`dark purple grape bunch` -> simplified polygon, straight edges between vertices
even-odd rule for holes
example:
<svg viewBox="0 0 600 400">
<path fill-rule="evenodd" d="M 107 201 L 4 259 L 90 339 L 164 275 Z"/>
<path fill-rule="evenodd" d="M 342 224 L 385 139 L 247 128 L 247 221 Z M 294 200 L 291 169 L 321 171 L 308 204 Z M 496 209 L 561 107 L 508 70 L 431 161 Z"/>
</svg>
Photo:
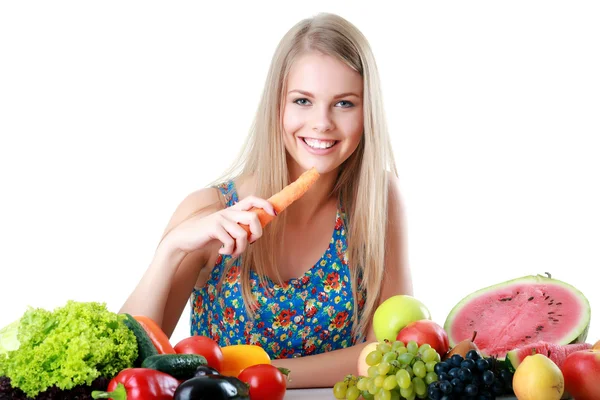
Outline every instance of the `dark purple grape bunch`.
<svg viewBox="0 0 600 400">
<path fill-rule="evenodd" d="M 428 400 L 459 400 L 463 399 L 476 400 L 491 400 L 501 395 L 512 394 L 512 373 L 507 369 L 494 357 L 484 358 L 475 350 L 470 350 L 464 359 L 460 354 L 454 354 L 449 358 L 435 365 L 434 371 L 438 377 L 438 381 L 431 383 L 428 387 Z"/>
</svg>

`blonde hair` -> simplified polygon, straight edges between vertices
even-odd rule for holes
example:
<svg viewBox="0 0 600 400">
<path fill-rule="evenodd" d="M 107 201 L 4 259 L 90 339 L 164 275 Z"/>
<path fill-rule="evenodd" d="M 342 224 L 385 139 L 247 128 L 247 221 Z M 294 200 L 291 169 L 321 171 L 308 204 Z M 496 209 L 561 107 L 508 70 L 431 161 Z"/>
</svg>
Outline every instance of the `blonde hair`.
<svg viewBox="0 0 600 400">
<path fill-rule="evenodd" d="M 257 197 L 267 198 L 287 185 L 289 181 L 285 149 L 282 137 L 282 110 L 285 97 L 287 79 L 291 66 L 298 57 L 309 52 L 318 52 L 337 58 L 358 72 L 363 77 L 364 117 L 364 133 L 358 148 L 342 167 L 334 191 L 346 211 L 347 219 L 347 253 L 352 283 L 354 302 L 353 332 L 357 341 L 364 339 L 373 313 L 378 303 L 380 287 L 384 277 L 384 258 L 386 242 L 388 199 L 388 171 L 397 176 L 396 168 L 384 114 L 379 77 L 375 60 L 367 40 L 356 27 L 343 18 L 334 14 L 321 13 L 313 17 L 302 20 L 290 29 L 281 40 L 274 54 L 257 112 L 245 144 L 235 163 L 214 184 L 244 176 L 254 176 Z M 264 283 L 265 276 L 273 276 L 281 283 L 280 275 L 276 265 L 277 254 L 272 250 L 281 247 L 274 244 L 282 240 L 285 221 L 284 212 L 264 229 L 262 238 L 249 247 L 241 258 L 241 277 L 242 295 L 250 317 L 257 306 L 256 298 L 252 294 L 250 272 L 253 268 Z M 357 292 L 366 288 L 367 296 L 360 319 L 357 304 Z M 358 285 L 359 275 L 362 275 L 362 283 Z"/>
</svg>

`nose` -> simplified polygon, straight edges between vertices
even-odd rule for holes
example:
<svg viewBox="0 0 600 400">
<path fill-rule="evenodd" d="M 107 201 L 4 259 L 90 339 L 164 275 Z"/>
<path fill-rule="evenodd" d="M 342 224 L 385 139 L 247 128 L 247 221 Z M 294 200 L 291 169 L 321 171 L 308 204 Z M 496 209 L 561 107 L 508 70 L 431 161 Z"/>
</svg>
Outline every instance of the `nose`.
<svg viewBox="0 0 600 400">
<path fill-rule="evenodd" d="M 330 110 L 326 107 L 322 107 L 315 109 L 314 114 L 313 126 L 313 130 L 320 133 L 324 133 L 329 131 L 333 129 L 334 125 L 333 121 L 330 114 Z"/>
</svg>

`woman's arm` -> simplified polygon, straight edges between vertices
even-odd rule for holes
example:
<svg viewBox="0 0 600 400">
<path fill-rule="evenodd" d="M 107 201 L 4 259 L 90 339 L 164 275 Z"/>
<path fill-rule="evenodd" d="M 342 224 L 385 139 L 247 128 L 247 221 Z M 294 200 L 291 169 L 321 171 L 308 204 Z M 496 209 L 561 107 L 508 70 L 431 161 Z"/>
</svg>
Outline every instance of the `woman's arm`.
<svg viewBox="0 0 600 400">
<path fill-rule="evenodd" d="M 230 255 L 235 258 L 242 254 L 249 242 L 256 240 L 262 235 L 262 228 L 257 214 L 248 210 L 255 208 L 261 208 L 271 215 L 276 216 L 273 207 L 267 200 L 249 196 L 231 207 L 226 208 L 218 189 L 210 188 L 198 191 L 188 196 L 176 210 L 156 251 L 155 257 L 135 289 L 121 308 L 120 312 L 145 315 L 153 319 L 169 337 L 172 334 L 201 271 L 208 259 L 208 255 L 217 253 Z M 250 238 L 240 224 L 247 225 L 251 232 Z"/>
<path fill-rule="evenodd" d="M 207 215 L 218 210 L 219 199 L 215 189 L 203 189 L 188 195 L 178 206 L 171 218 L 165 230 L 165 236 L 158 246 L 153 259 L 138 284 L 122 306 L 120 311 L 132 314 L 145 315 L 151 318 L 159 324 L 168 336 L 172 333 L 183 310 L 201 269 L 204 265 L 207 252 L 202 249 L 187 253 L 179 249 L 177 244 L 171 242 L 168 233 L 194 212 L 202 210 L 199 216 Z"/>
<path fill-rule="evenodd" d="M 369 343 L 377 341 L 371 325 L 365 342 L 347 348 L 310 356 L 288 359 L 273 360 L 273 365 L 291 370 L 288 388 L 332 387 L 335 383 L 342 380 L 347 375 L 351 374 L 356 376 L 358 372 L 357 368 L 358 358 L 363 348 Z M 398 182 L 397 178 L 391 177 L 389 187 L 388 226 L 385 265 L 385 276 L 383 280 L 379 304 L 392 296 L 399 294 L 413 295 L 412 281 L 406 255 L 404 215 Z"/>
<path fill-rule="evenodd" d="M 331 387 L 337 382 L 343 380 L 345 376 L 351 374 L 357 376 L 357 364 L 359 355 L 363 348 L 370 342 L 375 340 L 367 340 L 366 342 L 346 348 L 304 357 L 272 360 L 272 364 L 278 367 L 290 369 L 289 380 L 286 387 L 290 388 L 312 388 Z"/>
</svg>

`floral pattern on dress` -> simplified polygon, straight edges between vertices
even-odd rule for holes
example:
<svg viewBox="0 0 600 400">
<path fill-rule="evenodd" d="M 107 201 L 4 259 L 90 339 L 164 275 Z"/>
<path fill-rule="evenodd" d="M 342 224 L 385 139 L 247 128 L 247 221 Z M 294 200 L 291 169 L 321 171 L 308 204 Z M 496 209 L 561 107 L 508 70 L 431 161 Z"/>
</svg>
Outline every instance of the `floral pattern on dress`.
<svg viewBox="0 0 600 400">
<path fill-rule="evenodd" d="M 252 293 L 260 306 L 253 321 L 247 316 L 241 290 L 239 260 L 235 261 L 224 278 L 219 292 L 218 283 L 231 256 L 219 256 L 207 282 L 202 288 L 195 288 L 191 296 L 190 334 L 210 337 L 222 346 L 238 344 L 252 344 L 262 346 L 272 359 L 311 355 L 351 346 L 356 343 L 352 330 L 352 320 L 354 313 L 353 292 L 346 250 L 345 213 L 340 206 L 337 211 L 335 228 L 328 248 L 317 263 L 301 277 L 288 280 L 279 285 L 267 278 L 264 285 L 255 272 L 251 271 L 251 281 Z M 238 199 L 233 180 L 217 186 L 225 196 L 227 207 L 237 203 Z M 362 290 L 357 295 L 359 313 L 362 313 L 367 294 Z"/>
</svg>

